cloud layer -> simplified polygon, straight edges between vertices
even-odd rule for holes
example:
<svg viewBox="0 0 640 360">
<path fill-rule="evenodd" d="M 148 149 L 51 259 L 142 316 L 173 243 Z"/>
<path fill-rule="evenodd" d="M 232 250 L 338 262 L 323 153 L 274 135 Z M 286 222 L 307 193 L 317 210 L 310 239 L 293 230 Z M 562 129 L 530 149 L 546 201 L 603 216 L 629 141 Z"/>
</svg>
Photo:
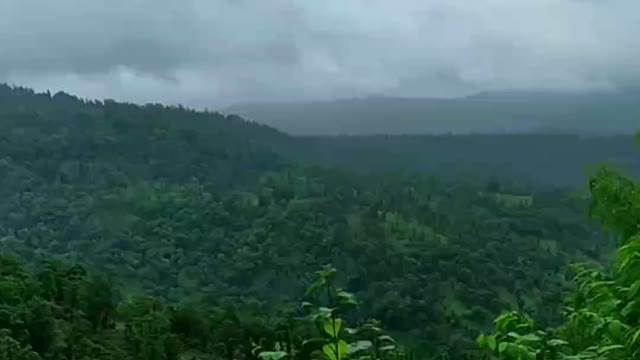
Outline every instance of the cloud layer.
<svg viewBox="0 0 640 360">
<path fill-rule="evenodd" d="M 106 97 L 139 102 L 155 101 L 213 107 L 241 101 L 317 99 L 381 94 L 407 96 L 446 96 L 481 90 L 502 89 L 587 89 L 634 85 L 640 74 L 640 2 L 633 0 L 296 0 L 114 0 L 109 1 L 59 0 L 53 2 L 38 0 L 5 0 L 0 3 L 0 80 L 54 91 L 61 89 L 87 97 Z"/>
</svg>

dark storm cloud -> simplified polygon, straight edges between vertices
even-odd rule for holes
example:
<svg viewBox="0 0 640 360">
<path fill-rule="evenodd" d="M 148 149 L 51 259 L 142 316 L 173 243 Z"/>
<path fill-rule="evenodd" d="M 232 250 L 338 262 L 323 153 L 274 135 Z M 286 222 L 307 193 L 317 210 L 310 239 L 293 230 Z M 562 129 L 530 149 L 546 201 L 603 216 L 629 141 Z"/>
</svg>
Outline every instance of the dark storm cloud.
<svg viewBox="0 0 640 360">
<path fill-rule="evenodd" d="M 635 82 L 638 76 L 640 5 L 636 0 L 328 0 L 319 1 L 304 0 L 122 0 L 100 1 L 72 0 L 5 0 L 0 3 L 0 79 L 39 88 L 63 89 L 88 97 L 112 97 L 123 100 L 178 102 L 201 106 L 248 100 L 276 100 L 354 96 L 374 94 L 433 96 L 454 94 L 483 89 L 518 88 L 522 89 L 541 88 L 566 89 L 603 88 Z"/>
</svg>

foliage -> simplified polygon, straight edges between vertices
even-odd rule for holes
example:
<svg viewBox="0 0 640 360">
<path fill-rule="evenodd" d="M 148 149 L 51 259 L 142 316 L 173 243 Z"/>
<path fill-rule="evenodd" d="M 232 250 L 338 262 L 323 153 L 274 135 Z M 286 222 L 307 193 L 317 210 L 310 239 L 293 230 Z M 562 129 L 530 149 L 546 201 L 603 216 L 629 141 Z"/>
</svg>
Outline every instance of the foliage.
<svg viewBox="0 0 640 360">
<path fill-rule="evenodd" d="M 316 298 L 323 298 L 328 302 L 323 306 L 315 307 L 311 302 L 303 302 L 302 307 L 311 311 L 302 319 L 314 323 L 316 328 L 316 333 L 314 337 L 305 340 L 300 344 L 287 343 L 283 345 L 279 343 L 276 344 L 276 351 L 260 351 L 258 356 L 262 359 L 268 359 L 277 360 L 285 357 L 298 358 L 300 353 L 309 353 L 313 358 L 320 355 L 329 360 L 354 359 L 401 359 L 405 357 L 404 351 L 397 347 L 397 343 L 391 336 L 383 334 L 376 321 L 371 320 L 355 328 L 347 326 L 347 321 L 340 316 L 353 307 L 358 305 L 354 295 L 340 288 L 334 287 L 334 278 L 337 270 L 331 266 L 324 266 L 317 274 L 315 281 L 309 286 L 306 292 L 306 296 L 316 295 Z"/>
<path fill-rule="evenodd" d="M 481 346 L 505 359 L 640 359 L 640 324 L 638 316 L 640 312 L 640 229 L 640 183 L 616 172 L 603 168 L 590 181 L 591 200 L 590 215 L 600 221 L 605 229 L 617 235 L 618 247 L 615 262 L 605 269 L 582 264 L 575 266 L 575 289 L 569 298 L 564 313 L 566 321 L 556 328 L 543 330 L 528 317 L 515 312 L 505 313 L 496 319 L 496 333 L 479 337 L 478 341 Z"/>
<path fill-rule="evenodd" d="M 332 308 L 320 307 L 314 312 L 298 319 L 299 331 L 283 339 L 278 332 L 278 320 L 274 318 L 256 322 L 257 317 L 247 322 L 239 311 L 228 303 L 214 308 L 195 303 L 171 304 L 159 297 L 118 293 L 118 285 L 104 279 L 103 275 L 88 273 L 83 266 L 60 261 L 52 258 L 33 268 L 15 257 L 4 255 L 0 257 L 0 305 L 0 359 L 182 359 L 243 358 L 280 359 L 285 355 L 297 359 L 315 359 L 318 350 L 330 360 L 351 359 L 401 359 L 403 355 L 391 337 L 383 334 L 375 322 L 368 322 L 357 328 L 347 328 L 347 321 L 338 315 L 345 307 L 357 305 L 353 295 L 330 284 L 336 269 L 326 267 L 320 271 L 318 281 L 309 288 L 325 291 L 332 300 Z M 292 337 L 307 334 L 315 322 L 320 339 L 311 338 L 295 343 Z M 274 345 L 277 350 L 256 352 L 261 346 Z M 263 345 L 256 347 L 256 341 Z"/>
<path fill-rule="evenodd" d="M 37 94 L 28 89 L 0 86 L 0 252 L 25 258 L 24 269 L 35 266 L 36 272 L 11 270 L 3 281 L 0 306 L 22 306 L 3 313 L 0 328 L 13 331 L 0 336 L 0 351 L 60 359 L 79 353 L 90 358 L 206 358 L 247 359 L 269 349 L 262 357 L 311 356 L 306 350 L 327 348 L 339 358 L 344 340 L 348 349 L 363 349 L 363 356 L 389 345 L 375 343 L 386 334 L 419 350 L 420 357 L 481 357 L 473 340 L 478 332 L 486 331 L 502 309 L 527 311 L 545 326 L 558 324 L 562 295 L 568 288 L 568 264 L 573 261 L 601 260 L 611 247 L 594 228 L 583 222 L 584 203 L 563 191 L 541 191 L 494 179 L 490 187 L 480 178 L 445 180 L 426 175 L 361 173 L 293 164 L 313 152 L 314 144 L 235 117 L 174 107 L 83 100 L 64 94 Z M 301 320 L 297 303 L 320 265 L 331 264 L 341 271 L 330 277 L 331 299 L 309 295 L 316 307 L 335 308 L 339 283 L 349 289 L 360 305 L 330 312 L 341 321 L 340 332 L 328 333 Z M 303 347 L 302 342 L 322 336 L 321 347 Z M 361 319 L 379 319 L 388 332 L 378 334 L 379 325 Z M 376 162 L 376 155 L 358 156 L 360 163 Z M 352 152 L 334 146 L 337 155 L 348 158 Z M 35 288 L 41 295 L 24 297 L 26 289 Z M 41 329 L 31 342 L 26 336 Z M 345 329 L 365 329 L 353 335 Z M 93 270 L 87 274 L 80 261 Z"/>
</svg>

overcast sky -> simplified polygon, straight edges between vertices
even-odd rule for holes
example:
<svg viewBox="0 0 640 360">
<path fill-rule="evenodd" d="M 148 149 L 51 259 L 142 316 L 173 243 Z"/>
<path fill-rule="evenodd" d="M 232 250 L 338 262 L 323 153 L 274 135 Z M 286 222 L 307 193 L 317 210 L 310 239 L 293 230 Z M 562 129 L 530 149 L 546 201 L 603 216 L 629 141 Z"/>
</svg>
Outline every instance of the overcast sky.
<svg viewBox="0 0 640 360">
<path fill-rule="evenodd" d="M 38 89 L 64 90 L 84 97 L 109 98 L 139 102 L 160 102 L 215 107 L 235 102 L 252 101 L 318 99 L 378 94 L 408 96 L 448 96 L 490 89 L 575 89 L 606 88 L 635 83 L 640 74 L 640 0 L 120 0 L 98 1 L 76 0 L 0 0 L 0 81 L 26 85 Z"/>
</svg>

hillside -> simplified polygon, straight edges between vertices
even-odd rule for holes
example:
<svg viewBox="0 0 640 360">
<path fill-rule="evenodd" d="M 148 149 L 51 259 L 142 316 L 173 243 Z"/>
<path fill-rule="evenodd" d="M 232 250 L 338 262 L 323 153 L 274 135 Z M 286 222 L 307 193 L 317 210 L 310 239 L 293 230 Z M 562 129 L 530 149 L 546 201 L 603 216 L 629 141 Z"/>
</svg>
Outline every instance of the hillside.
<svg viewBox="0 0 640 360">
<path fill-rule="evenodd" d="M 229 188 L 252 182 L 256 175 L 264 171 L 282 168 L 284 161 L 273 149 L 273 144 L 286 143 L 289 137 L 271 128 L 246 121 L 235 116 L 198 112 L 178 107 L 168 107 L 157 104 L 140 106 L 106 100 L 102 102 L 85 100 L 61 92 L 56 94 L 38 94 L 29 89 L 0 85 L 0 170 L 2 174 L 0 194 L 4 195 L 31 190 L 51 184 L 77 183 L 116 186 L 126 185 L 129 180 L 155 180 L 177 182 L 204 179 L 215 188 Z"/>
<path fill-rule="evenodd" d="M 0 350 L 33 359 L 98 358 L 102 359 L 255 358 L 252 348 L 274 349 L 276 340 L 302 350 L 300 360 L 313 358 L 304 351 L 323 348 L 307 342 L 313 331 L 298 303 L 303 300 L 317 303 L 319 296 L 304 295 L 317 270 L 330 263 L 339 270 L 332 283 L 354 293 L 359 305 L 345 320 L 363 327 L 370 318 L 379 319 L 387 330 L 423 359 L 438 356 L 482 358 L 473 339 L 505 308 L 534 314 L 545 326 L 558 323 L 563 294 L 569 290 L 569 262 L 599 260 L 608 256 L 612 244 L 585 219 L 585 203 L 562 190 L 543 190 L 496 179 L 488 183 L 481 175 L 449 180 L 437 173 L 416 175 L 312 167 L 304 138 L 294 138 L 267 127 L 232 117 L 175 107 L 87 101 L 64 94 L 36 94 L 26 88 L 0 88 L 1 165 L 0 242 L 2 273 L 0 299 Z M 334 147 L 335 156 L 351 156 L 350 151 Z M 348 341 L 364 340 L 343 330 Z M 350 297 L 336 289 L 334 296 Z M 44 339 L 38 334 L 57 334 Z"/>
<path fill-rule="evenodd" d="M 478 179 L 489 180 L 493 178 L 544 188 L 575 188 L 585 185 L 587 176 L 593 171 L 595 164 L 605 162 L 620 165 L 634 174 L 640 174 L 640 157 L 634 154 L 636 144 L 630 135 L 604 136 L 524 134 L 502 135 L 485 134 L 481 135 L 433 135 L 304 137 L 294 139 L 300 150 L 292 153 L 289 157 L 303 162 L 365 171 L 410 172 L 420 172 L 436 175 L 441 178 L 454 179 L 470 176 Z"/>
<path fill-rule="evenodd" d="M 421 172 L 450 179 L 471 175 L 484 182 L 497 176 L 504 181 L 525 183 L 539 187 L 574 187 L 582 185 L 589 166 L 602 160 L 622 164 L 634 173 L 640 173 L 640 158 L 633 156 L 633 142 L 630 136 L 524 135 L 460 135 L 309 137 L 292 137 L 272 128 L 231 115 L 198 112 L 188 109 L 150 104 L 141 106 L 110 101 L 85 101 L 64 93 L 52 94 L 37 94 L 30 90 L 0 86 L 0 149 L 5 185 L 0 191 L 14 192 L 9 186 L 33 186 L 16 180 L 21 177 L 38 178 L 37 183 L 75 181 L 94 182 L 121 182 L 123 171 L 147 179 L 182 180 L 207 177 L 216 188 L 232 188 L 252 183 L 262 171 L 281 169 L 287 164 L 330 166 L 362 171 Z M 95 158 L 91 168 L 82 165 Z"/>
<path fill-rule="evenodd" d="M 286 103 L 264 103 L 240 104 L 223 109 L 224 112 L 238 114 L 243 117 L 274 127 L 291 134 L 300 135 L 375 135 L 440 134 L 447 133 L 458 134 L 481 133 L 499 134 L 506 133 L 562 133 L 585 134 L 628 134 L 635 131 L 640 117 L 640 94 L 636 90 L 610 93 L 576 93 L 506 92 L 484 93 L 462 98 L 434 99 L 374 97 L 370 98 L 312 102 Z"/>
</svg>

